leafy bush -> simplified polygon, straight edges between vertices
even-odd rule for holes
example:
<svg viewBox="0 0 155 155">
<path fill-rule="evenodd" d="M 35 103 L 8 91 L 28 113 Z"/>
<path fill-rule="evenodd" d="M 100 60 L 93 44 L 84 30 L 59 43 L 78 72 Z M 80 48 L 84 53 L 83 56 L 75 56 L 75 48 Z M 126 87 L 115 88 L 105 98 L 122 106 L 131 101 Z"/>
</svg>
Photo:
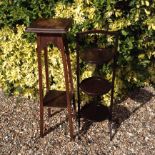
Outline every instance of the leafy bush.
<svg viewBox="0 0 155 155">
<path fill-rule="evenodd" d="M 43 17 L 47 18 L 53 16 L 54 14 L 54 12 L 55 0 L 28 0 L 30 1 L 24 0 L 3 0 L 0 4 L 1 9 L 0 10 L 0 27 L 7 26 L 9 25 L 10 26 L 16 27 L 16 24 L 22 24 L 27 25 L 34 20 L 34 19 Z"/>
<path fill-rule="evenodd" d="M 36 43 L 31 43 L 26 39 L 24 37 L 25 26 L 17 26 L 16 31 L 17 29 L 16 33 L 8 27 L 4 27 L 0 32 L 0 48 L 1 46 L 0 53 L 0 87 L 2 87 L 3 88 L 5 92 L 10 93 L 17 95 L 24 94 L 22 95 L 29 97 L 36 96 L 36 92 L 38 89 L 38 76 L 37 59 L 36 50 L 35 52 L 36 47 Z M 64 87 L 63 82 L 63 68 L 60 57 L 60 53 L 57 48 L 52 48 L 52 50 L 49 46 L 48 51 L 49 49 L 49 63 L 50 67 L 49 69 L 50 81 L 52 84 L 51 88 L 55 89 L 63 89 Z M 42 75 L 45 77 L 45 74 Z"/>
<path fill-rule="evenodd" d="M 113 31 L 120 30 L 119 45 L 119 56 L 117 66 L 117 76 L 115 85 L 115 95 L 118 97 L 122 96 L 127 90 L 132 89 L 153 83 L 154 83 L 155 79 L 154 67 L 155 53 L 155 2 L 146 0 L 128 0 L 124 1 L 108 0 L 105 1 L 101 0 L 72 0 L 68 1 L 64 0 L 32 0 L 28 1 L 24 0 L 3 0 L 0 4 L 0 60 L 0 85 L 7 93 L 11 92 L 15 94 L 23 94 L 27 96 L 35 96 L 38 84 L 36 52 L 35 53 L 36 44 L 34 35 L 25 33 L 24 30 L 34 19 L 41 17 L 45 18 L 52 17 L 71 17 L 74 21 L 73 27 L 72 27 L 68 36 L 71 55 L 74 80 L 76 80 L 75 69 L 75 63 L 76 65 L 75 56 L 76 52 L 75 45 L 75 36 L 76 32 L 91 29 L 103 29 Z M 49 52 L 50 76 L 52 88 L 63 89 L 62 66 L 61 60 L 59 58 L 61 53 L 55 48 L 49 48 Z M 82 77 L 90 76 L 92 73 L 91 68 L 85 66 Z M 105 65 L 102 70 L 103 73 L 107 73 L 107 78 L 110 78 L 110 69 Z M 107 102 L 109 99 L 109 93 L 102 98 Z"/>
</svg>

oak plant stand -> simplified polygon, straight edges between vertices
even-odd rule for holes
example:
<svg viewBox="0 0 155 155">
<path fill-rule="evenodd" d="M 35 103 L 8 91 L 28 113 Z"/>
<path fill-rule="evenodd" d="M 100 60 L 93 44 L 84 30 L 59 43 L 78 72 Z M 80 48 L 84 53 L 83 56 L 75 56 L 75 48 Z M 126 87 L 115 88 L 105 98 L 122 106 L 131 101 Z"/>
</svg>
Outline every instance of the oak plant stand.
<svg viewBox="0 0 155 155">
<path fill-rule="evenodd" d="M 40 135 L 42 138 L 45 134 L 44 123 L 44 107 L 48 107 L 48 115 L 50 118 L 51 114 L 51 107 L 62 108 L 67 108 L 68 113 L 67 117 L 69 122 L 69 126 L 70 136 L 72 140 L 73 138 L 73 119 L 75 107 L 75 103 L 73 104 L 74 106 L 72 106 L 72 102 L 74 99 L 73 84 L 70 59 L 68 48 L 66 35 L 68 30 L 72 23 L 72 19 L 57 18 L 59 19 L 38 19 L 32 23 L 28 28 L 27 26 L 26 32 L 31 32 L 36 33 L 37 39 L 37 46 L 38 68 L 39 82 L 40 112 Z M 55 46 L 60 50 L 62 58 L 64 73 L 66 91 L 54 90 L 50 90 L 49 80 L 48 65 L 48 54 L 47 47 L 49 44 L 53 44 Z M 41 56 L 43 51 L 43 57 L 44 55 L 46 82 L 46 93 L 43 92 L 43 87 L 42 67 L 42 63 Z"/>
</svg>

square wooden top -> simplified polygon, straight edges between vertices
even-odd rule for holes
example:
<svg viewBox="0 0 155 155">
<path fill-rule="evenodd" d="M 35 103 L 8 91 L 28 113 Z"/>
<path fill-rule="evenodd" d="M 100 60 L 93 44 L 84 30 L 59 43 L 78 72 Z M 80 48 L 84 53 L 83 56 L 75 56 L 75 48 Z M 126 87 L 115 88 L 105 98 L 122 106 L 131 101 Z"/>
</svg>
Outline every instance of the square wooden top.
<svg viewBox="0 0 155 155">
<path fill-rule="evenodd" d="M 40 18 L 42 19 L 38 19 L 33 22 L 32 21 L 32 25 L 31 23 L 30 26 L 26 28 L 26 32 L 44 33 L 53 34 L 62 34 L 67 32 L 69 27 L 71 27 L 72 23 L 72 19 L 64 18 L 58 18 L 46 19 Z"/>
</svg>

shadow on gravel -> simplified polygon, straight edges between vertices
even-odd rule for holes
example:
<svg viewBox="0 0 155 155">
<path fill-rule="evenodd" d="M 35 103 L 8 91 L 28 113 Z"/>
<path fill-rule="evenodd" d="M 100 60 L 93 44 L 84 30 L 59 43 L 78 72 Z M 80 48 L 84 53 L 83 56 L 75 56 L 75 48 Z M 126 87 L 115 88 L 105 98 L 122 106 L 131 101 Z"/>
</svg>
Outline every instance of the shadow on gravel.
<svg viewBox="0 0 155 155">
<path fill-rule="evenodd" d="M 52 117 L 57 114 L 63 111 L 65 109 L 60 109 L 59 111 L 55 111 L 48 117 Z"/>
<path fill-rule="evenodd" d="M 86 120 L 85 118 L 83 126 L 82 127 L 82 128 L 79 133 L 81 138 L 83 136 L 87 133 L 87 132 L 93 123 L 94 122 L 90 120 Z"/>
<path fill-rule="evenodd" d="M 46 126 L 46 123 L 45 125 L 45 129 L 44 136 L 45 136 L 51 132 L 55 130 L 61 126 L 65 126 L 63 125 L 67 122 L 67 118 L 64 118 L 66 119 L 62 121 L 60 118 L 61 122 L 59 123 L 58 123 L 51 127 L 50 126 Z M 53 111 L 52 112 L 48 119 L 53 119 L 51 118 L 56 115 L 62 113 L 60 112 L 64 111 L 64 109 L 59 109 L 61 110 Z M 48 120 L 48 121 L 49 121 L 50 120 Z"/>
<path fill-rule="evenodd" d="M 125 98 L 121 102 L 114 104 L 113 111 L 113 119 L 112 128 L 114 132 L 113 133 L 113 137 L 114 137 L 120 127 L 122 123 L 126 120 L 134 113 L 142 107 L 149 102 L 154 95 L 150 92 L 144 89 L 138 89 L 132 92 Z M 93 123 L 98 122 L 104 121 L 104 120 L 108 119 L 107 115 L 108 113 L 104 110 L 106 109 L 102 109 L 103 107 L 98 106 L 97 107 L 95 103 L 91 103 L 91 102 L 87 105 L 91 105 L 91 109 L 89 113 L 89 114 L 95 114 L 96 116 L 97 117 L 102 116 L 101 119 L 103 120 L 98 121 L 86 119 L 83 119 L 82 123 L 81 121 L 82 128 L 79 132 L 79 136 L 81 137 L 86 134 L 88 130 L 89 130 Z M 130 99 L 135 101 L 135 104 L 138 103 L 137 105 L 139 104 L 139 106 L 136 106 L 135 107 L 132 111 L 126 107 L 122 104 L 127 98 L 131 98 Z M 52 127 L 48 128 L 45 132 L 45 136 L 49 133 L 53 131 L 61 125 L 63 125 L 68 120 L 65 120 L 61 122 Z M 61 112 L 61 110 L 52 114 L 52 116 L 60 112 Z M 87 111 L 84 111 L 84 113 L 88 113 Z M 105 115 L 103 118 L 102 114 Z M 128 104 L 130 104 L 129 102 Z"/>
<path fill-rule="evenodd" d="M 129 94 L 128 97 L 133 100 L 136 101 L 135 104 L 136 104 L 137 101 L 140 105 L 136 107 L 135 108 L 135 109 L 131 111 L 122 105 L 119 104 L 121 103 L 115 104 L 114 105 L 113 110 L 114 108 L 113 124 L 114 133 L 113 136 L 114 137 L 118 130 L 121 124 L 126 120 L 133 114 L 146 104 L 149 102 L 154 95 L 150 92 L 144 89 L 138 89 L 134 91 Z"/>
<path fill-rule="evenodd" d="M 81 136 L 87 133 L 87 132 L 91 126 L 94 122 L 101 122 L 108 119 L 109 117 L 109 108 L 101 104 L 100 99 L 99 101 L 97 100 L 92 100 L 90 101 L 83 106 L 80 111 L 81 118 L 83 118 L 83 120 L 81 124 L 82 128 L 79 132 L 79 133 Z"/>
<path fill-rule="evenodd" d="M 137 102 L 144 104 L 151 100 L 151 99 L 154 95 L 150 92 L 144 89 L 139 89 L 134 91 L 128 95 L 131 99 L 136 101 Z"/>
<path fill-rule="evenodd" d="M 116 104 L 115 106 L 114 104 L 113 110 L 114 108 L 113 113 L 113 118 L 112 129 L 114 132 L 113 133 L 113 137 L 114 137 L 122 123 L 129 118 L 132 114 L 132 112 L 130 112 L 127 108 L 122 105 L 120 105 Z"/>
<path fill-rule="evenodd" d="M 56 129 L 60 127 L 60 125 L 62 125 L 66 123 L 67 119 L 63 121 L 59 123 L 58 123 L 54 126 L 53 127 L 49 127 L 49 128 L 45 130 L 44 136 L 45 136 Z"/>
</svg>

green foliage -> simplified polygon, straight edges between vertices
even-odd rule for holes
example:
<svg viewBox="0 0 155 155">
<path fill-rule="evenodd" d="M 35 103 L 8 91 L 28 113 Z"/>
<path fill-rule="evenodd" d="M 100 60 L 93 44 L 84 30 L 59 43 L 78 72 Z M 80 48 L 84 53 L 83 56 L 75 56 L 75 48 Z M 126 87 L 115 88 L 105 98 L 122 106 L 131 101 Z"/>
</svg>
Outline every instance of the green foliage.
<svg viewBox="0 0 155 155">
<path fill-rule="evenodd" d="M 36 50 L 35 52 L 36 47 L 36 43 L 31 43 L 26 39 L 24 37 L 25 26 L 17 26 L 16 28 L 16 32 L 7 27 L 4 27 L 0 32 L 0 69 L 1 67 L 0 74 L 0 87 L 3 88 L 6 93 L 17 95 L 23 94 L 25 96 L 30 97 L 34 97 L 39 93 L 35 93 L 38 91 L 38 76 L 37 59 Z M 49 46 L 48 51 L 49 49 L 49 72 L 51 87 L 53 89 L 64 89 L 63 73 L 63 68 L 60 57 L 60 53 L 57 48 L 52 48 L 52 50 Z M 45 78 L 45 74 L 43 74 L 44 80 Z"/>
<path fill-rule="evenodd" d="M 91 29 L 101 29 L 113 31 L 120 30 L 119 44 L 119 48 L 118 50 L 119 54 L 117 66 L 117 76 L 115 85 L 115 95 L 119 97 L 123 95 L 125 91 L 136 87 L 140 87 L 155 82 L 155 71 L 154 73 L 155 63 L 155 1 L 143 0 L 128 0 L 124 1 L 110 0 L 64 0 L 3 0 L 0 4 L 0 60 L 0 85 L 6 92 L 14 92 L 14 94 L 24 94 L 27 96 L 35 96 L 36 94 L 38 80 L 37 71 L 37 64 L 35 48 L 36 47 L 34 35 L 24 33 L 25 26 L 29 25 L 35 18 L 62 17 L 73 18 L 74 23 L 68 36 L 72 62 L 74 80 L 76 80 L 75 69 L 75 63 L 76 65 L 75 56 L 76 52 L 75 45 L 75 36 L 76 32 Z M 52 86 L 50 87 L 57 89 L 63 89 L 62 66 L 61 60 L 59 59 L 60 55 L 56 48 L 49 48 L 50 54 L 51 54 L 49 62 L 50 66 L 50 77 Z M 93 66 L 89 67 L 83 65 L 82 69 L 83 73 L 82 78 L 90 76 L 93 70 Z M 110 70 L 108 66 L 103 66 L 102 73 L 106 73 L 108 80 L 110 77 Z M 109 102 L 109 93 L 103 97 L 104 102 Z"/>
<path fill-rule="evenodd" d="M 32 91 L 33 86 L 37 83 L 36 78 L 33 78 L 36 76 L 37 72 L 35 69 L 37 64 L 34 44 L 29 44 L 26 39 L 22 37 L 24 29 L 24 27 L 22 26 L 18 26 L 17 28 L 17 32 L 15 33 L 14 31 L 7 27 L 1 29 L 0 34 L 0 64 L 1 68 L 0 72 L 0 84 L 3 89 L 8 93 L 13 92 L 16 94 L 20 94 L 21 92 L 25 94 L 25 89 L 27 89 L 27 93 L 31 93 Z"/>
<path fill-rule="evenodd" d="M 2 0 L 2 2 L 0 2 L 0 27 L 7 26 L 16 27 L 16 24 L 22 24 L 27 25 L 34 20 L 34 19 L 43 17 L 46 18 L 50 17 L 54 15 L 54 12 L 55 0 L 28 0 L 30 1 L 24 0 Z"/>
</svg>

